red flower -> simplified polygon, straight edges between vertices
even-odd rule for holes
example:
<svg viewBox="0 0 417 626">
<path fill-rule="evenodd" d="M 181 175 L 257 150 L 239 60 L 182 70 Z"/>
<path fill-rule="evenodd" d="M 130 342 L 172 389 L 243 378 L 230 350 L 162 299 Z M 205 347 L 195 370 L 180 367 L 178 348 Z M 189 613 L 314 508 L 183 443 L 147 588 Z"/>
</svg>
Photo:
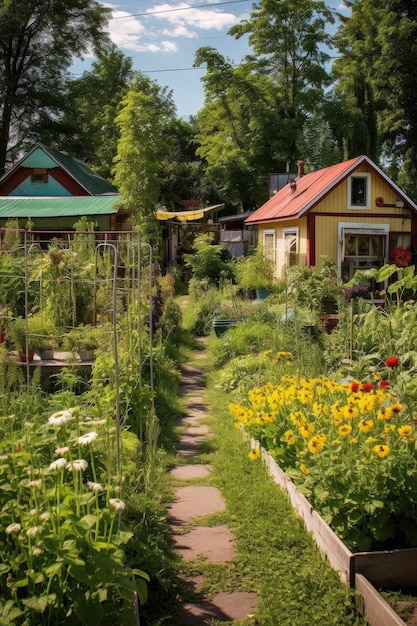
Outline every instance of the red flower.
<svg viewBox="0 0 417 626">
<path fill-rule="evenodd" d="M 395 264 L 399 267 L 407 267 L 411 261 L 412 255 L 410 249 L 400 246 L 391 251 L 391 256 Z"/>
<path fill-rule="evenodd" d="M 367 383 L 363 383 L 362 386 L 362 391 L 367 392 L 371 391 L 375 389 L 375 385 L 373 384 Z"/>
<path fill-rule="evenodd" d="M 379 384 L 380 389 L 382 389 L 390 387 L 390 382 L 386 380 L 381 380 Z"/>
<path fill-rule="evenodd" d="M 360 387 L 360 383 L 356 381 L 353 381 L 350 386 L 351 392 L 356 393 L 358 391 Z"/>
<path fill-rule="evenodd" d="M 388 357 L 385 362 L 385 365 L 390 368 L 394 368 L 398 367 L 399 363 L 399 358 L 396 356 L 390 356 L 392 357 Z"/>
</svg>

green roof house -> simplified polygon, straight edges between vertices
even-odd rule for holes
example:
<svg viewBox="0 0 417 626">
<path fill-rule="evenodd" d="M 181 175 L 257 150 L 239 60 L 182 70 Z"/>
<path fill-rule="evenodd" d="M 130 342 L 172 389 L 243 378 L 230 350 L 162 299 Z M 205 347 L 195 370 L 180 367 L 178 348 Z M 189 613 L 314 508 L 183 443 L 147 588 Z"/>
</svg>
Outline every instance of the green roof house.
<svg viewBox="0 0 417 626">
<path fill-rule="evenodd" d="M 0 228 L 9 220 L 17 218 L 22 229 L 30 219 L 34 230 L 44 230 L 56 232 L 72 230 L 81 217 L 86 216 L 88 221 L 95 222 L 97 231 L 125 230 L 123 226 L 128 218 L 127 214 L 120 211 L 117 204 L 120 197 L 116 189 L 110 183 L 90 169 L 85 163 L 38 143 L 6 173 L 0 179 Z"/>
</svg>

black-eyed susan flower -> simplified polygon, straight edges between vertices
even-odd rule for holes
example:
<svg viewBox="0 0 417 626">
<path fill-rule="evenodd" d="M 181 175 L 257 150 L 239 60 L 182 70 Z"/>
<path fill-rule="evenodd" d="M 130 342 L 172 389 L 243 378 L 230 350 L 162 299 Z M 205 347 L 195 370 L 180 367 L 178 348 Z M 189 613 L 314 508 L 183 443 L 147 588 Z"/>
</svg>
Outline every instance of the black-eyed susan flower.
<svg viewBox="0 0 417 626">
<path fill-rule="evenodd" d="M 385 457 L 389 454 L 390 450 L 389 446 L 387 445 L 379 444 L 374 446 L 374 451 L 380 458 L 384 458 Z"/>
<path fill-rule="evenodd" d="M 398 434 L 402 437 L 408 437 L 412 434 L 413 430 L 412 426 L 410 425 L 403 425 L 405 426 L 398 427 Z"/>
<path fill-rule="evenodd" d="M 338 430 L 340 435 L 344 437 L 350 434 L 352 430 L 352 426 L 349 424 L 342 424 L 339 428 Z"/>
<path fill-rule="evenodd" d="M 358 427 L 362 432 L 368 432 L 373 429 L 374 425 L 374 421 L 371 419 L 364 419 L 359 422 Z"/>
<path fill-rule="evenodd" d="M 249 455 L 248 455 L 251 460 L 255 460 L 259 458 L 260 456 L 260 452 L 259 448 L 252 448 L 249 453 Z"/>
</svg>

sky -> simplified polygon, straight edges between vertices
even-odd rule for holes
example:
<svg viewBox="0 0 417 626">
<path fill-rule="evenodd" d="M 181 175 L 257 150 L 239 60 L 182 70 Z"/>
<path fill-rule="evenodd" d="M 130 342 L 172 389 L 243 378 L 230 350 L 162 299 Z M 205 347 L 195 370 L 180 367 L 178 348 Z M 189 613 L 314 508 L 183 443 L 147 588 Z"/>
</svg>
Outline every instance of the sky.
<svg viewBox="0 0 417 626">
<path fill-rule="evenodd" d="M 108 28 L 113 43 L 128 57 L 133 58 L 133 70 L 140 70 L 160 85 L 171 90 L 173 99 L 177 109 L 177 116 L 186 119 L 198 113 L 204 102 L 204 92 L 201 80 L 205 73 L 205 67 L 193 68 L 196 51 L 201 47 L 209 46 L 215 49 L 229 61 L 238 64 L 246 54 L 251 53 L 246 37 L 238 40 L 226 34 L 231 26 L 250 16 L 253 0 L 169 0 L 163 3 L 151 0 L 119 0 L 113 3 L 102 3 L 112 9 L 111 17 Z M 83 61 L 76 61 L 71 69 L 72 75 L 77 76 L 90 69 L 92 58 L 87 56 Z M 326 0 L 327 6 L 347 16 L 347 9 L 343 5 L 342 0 Z"/>
</svg>

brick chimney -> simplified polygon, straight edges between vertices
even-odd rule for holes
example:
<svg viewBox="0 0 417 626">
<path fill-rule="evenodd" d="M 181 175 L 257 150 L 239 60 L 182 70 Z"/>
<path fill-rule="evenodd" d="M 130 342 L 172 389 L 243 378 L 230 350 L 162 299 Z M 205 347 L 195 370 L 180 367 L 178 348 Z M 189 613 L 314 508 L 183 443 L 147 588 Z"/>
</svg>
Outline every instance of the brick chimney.
<svg viewBox="0 0 417 626">
<path fill-rule="evenodd" d="M 300 179 L 303 175 L 304 177 L 304 161 L 300 160 L 299 162 L 298 160 L 297 167 L 298 165 L 297 179 Z"/>
</svg>

